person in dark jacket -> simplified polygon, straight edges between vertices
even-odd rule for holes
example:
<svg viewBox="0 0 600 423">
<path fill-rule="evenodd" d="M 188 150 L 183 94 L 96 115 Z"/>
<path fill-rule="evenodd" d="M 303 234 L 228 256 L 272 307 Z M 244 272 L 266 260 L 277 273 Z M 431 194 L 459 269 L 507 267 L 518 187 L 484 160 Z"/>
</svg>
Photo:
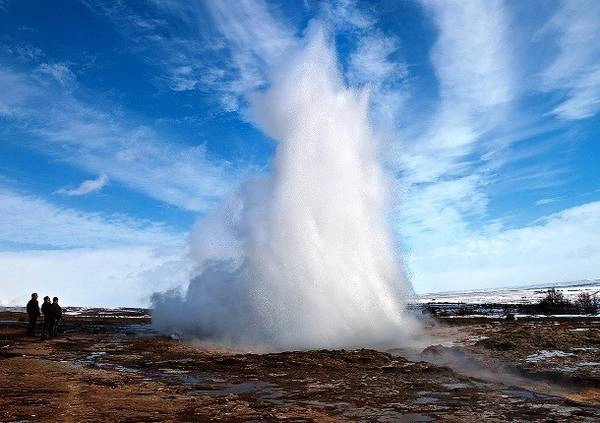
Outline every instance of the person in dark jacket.
<svg viewBox="0 0 600 423">
<path fill-rule="evenodd" d="M 44 296 L 44 302 L 41 307 L 41 310 L 44 316 L 44 322 L 42 332 L 41 339 L 45 339 L 49 336 L 52 336 L 53 320 L 52 308 L 52 304 L 49 296 Z"/>
<path fill-rule="evenodd" d="M 57 336 L 58 334 L 58 329 L 59 323 L 62 318 L 62 309 L 59 304 L 58 301 L 59 301 L 58 297 L 53 297 L 52 310 L 53 323 L 52 330 L 52 336 Z"/>
<path fill-rule="evenodd" d="M 38 301 L 38 293 L 31 293 L 31 300 L 27 304 L 26 308 L 29 320 L 27 331 L 27 336 L 35 336 L 35 329 L 37 320 L 40 315 L 40 309 Z"/>
</svg>

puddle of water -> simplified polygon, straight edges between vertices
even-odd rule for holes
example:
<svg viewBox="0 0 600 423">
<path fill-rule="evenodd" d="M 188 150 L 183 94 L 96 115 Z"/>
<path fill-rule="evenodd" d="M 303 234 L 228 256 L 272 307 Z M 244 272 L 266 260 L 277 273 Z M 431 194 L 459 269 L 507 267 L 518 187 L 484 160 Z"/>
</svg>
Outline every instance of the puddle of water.
<svg viewBox="0 0 600 423">
<path fill-rule="evenodd" d="M 118 326 L 115 330 L 116 333 L 128 334 L 141 335 L 157 335 L 159 332 L 155 331 L 150 323 L 144 323 L 142 324 L 132 324 L 122 325 Z"/>
<path fill-rule="evenodd" d="M 166 368 L 162 368 L 158 370 L 166 374 L 188 374 L 191 372 L 188 370 L 174 369 Z"/>
<path fill-rule="evenodd" d="M 114 365 L 106 364 L 103 366 L 108 367 L 109 367 L 120 372 L 129 373 L 138 373 L 141 371 L 140 370 L 120 365 Z"/>
<path fill-rule="evenodd" d="M 101 362 L 99 364 L 98 360 L 102 357 L 107 356 L 108 353 L 105 351 L 98 351 L 90 354 L 82 358 L 75 360 L 71 361 L 63 360 L 60 362 L 71 362 L 80 365 L 93 366 L 99 368 L 106 369 L 115 370 L 122 373 L 139 373 L 141 370 L 117 364 Z"/>
<path fill-rule="evenodd" d="M 469 384 L 465 383 L 446 383 L 448 384 L 443 384 L 441 385 L 447 389 L 452 390 L 467 389 L 471 387 Z"/>
<path fill-rule="evenodd" d="M 434 397 L 422 396 L 413 401 L 414 404 L 424 405 L 427 404 L 432 404 L 440 401 L 439 400 L 439 399 Z"/>
<path fill-rule="evenodd" d="M 557 370 L 568 373 L 574 372 L 578 370 L 577 367 L 563 366 L 561 367 L 557 367 Z"/>
<path fill-rule="evenodd" d="M 158 371 L 148 372 L 147 375 L 155 380 L 159 380 L 168 383 L 173 384 L 196 385 L 209 386 L 209 384 L 220 384 L 225 382 L 225 380 L 218 377 L 215 373 L 207 372 L 198 372 L 194 373 L 190 372 L 173 372 L 173 369 L 159 369 Z"/>
<path fill-rule="evenodd" d="M 420 356 L 422 349 L 412 348 L 394 348 L 385 351 L 390 354 L 404 358 L 410 362 L 417 362 L 421 360 Z M 415 363 L 410 363 L 413 364 Z"/>
<path fill-rule="evenodd" d="M 525 361 L 529 363 L 534 363 L 541 360 L 545 360 L 558 357 L 563 357 L 574 356 L 575 354 L 559 350 L 540 350 L 539 352 L 532 354 L 527 357 Z"/>
<path fill-rule="evenodd" d="M 105 351 L 97 351 L 99 352 L 94 352 L 82 358 L 73 361 L 75 362 L 75 363 L 87 365 L 96 365 L 99 358 L 107 354 Z"/>
<path fill-rule="evenodd" d="M 530 391 L 517 389 L 505 389 L 500 392 L 506 395 L 519 398 L 528 399 L 549 399 L 552 398 L 546 395 Z"/>
<path fill-rule="evenodd" d="M 217 396 L 233 394 L 245 394 L 254 393 L 260 390 L 265 389 L 273 385 L 266 382 L 257 381 L 255 382 L 244 382 L 236 384 L 226 384 L 219 387 L 208 387 L 208 390 L 204 387 L 200 389 L 195 389 L 190 392 L 193 394 L 208 395 L 213 396 Z"/>
<path fill-rule="evenodd" d="M 423 422 L 432 422 L 433 418 L 427 415 L 418 413 L 408 413 L 404 414 L 400 414 L 400 422 L 410 423 Z"/>
</svg>

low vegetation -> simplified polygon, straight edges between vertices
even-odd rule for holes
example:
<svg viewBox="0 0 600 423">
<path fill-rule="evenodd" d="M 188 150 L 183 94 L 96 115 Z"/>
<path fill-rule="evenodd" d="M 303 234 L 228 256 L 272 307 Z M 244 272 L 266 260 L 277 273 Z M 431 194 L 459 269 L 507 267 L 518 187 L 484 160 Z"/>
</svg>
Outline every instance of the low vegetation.
<svg viewBox="0 0 600 423">
<path fill-rule="evenodd" d="M 575 302 L 569 301 L 560 290 L 552 289 L 547 290 L 546 296 L 537 304 L 537 311 L 544 314 L 598 314 L 600 304 L 595 294 L 591 294 L 587 292 L 580 293 Z"/>
</svg>

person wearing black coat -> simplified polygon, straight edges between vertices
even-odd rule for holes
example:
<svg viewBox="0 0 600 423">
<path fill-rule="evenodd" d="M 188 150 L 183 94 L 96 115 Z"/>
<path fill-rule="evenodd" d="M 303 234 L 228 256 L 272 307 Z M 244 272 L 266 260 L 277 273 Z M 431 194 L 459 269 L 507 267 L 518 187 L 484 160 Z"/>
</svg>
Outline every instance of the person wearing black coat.
<svg viewBox="0 0 600 423">
<path fill-rule="evenodd" d="M 54 297 L 53 300 L 52 306 L 51 306 L 53 321 L 52 331 L 51 335 L 53 336 L 57 336 L 59 323 L 62 318 L 62 309 L 59 304 L 58 301 L 58 297 Z"/>
<path fill-rule="evenodd" d="M 44 296 L 44 302 L 41 307 L 41 310 L 44 316 L 44 322 L 42 332 L 41 339 L 45 339 L 49 336 L 52 336 L 52 331 L 54 323 L 53 315 L 52 310 L 52 305 L 50 301 L 50 296 Z"/>
<path fill-rule="evenodd" d="M 29 319 L 27 330 L 27 336 L 35 336 L 35 329 L 37 320 L 40 315 L 40 309 L 38 301 L 38 293 L 31 293 L 31 300 L 27 304 L 26 308 Z"/>
</svg>

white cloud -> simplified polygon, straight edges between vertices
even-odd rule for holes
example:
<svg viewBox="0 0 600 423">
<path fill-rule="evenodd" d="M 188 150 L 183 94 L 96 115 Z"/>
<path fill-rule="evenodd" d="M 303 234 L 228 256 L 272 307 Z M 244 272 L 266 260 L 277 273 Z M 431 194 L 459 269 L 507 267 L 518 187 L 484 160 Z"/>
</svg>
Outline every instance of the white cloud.
<svg viewBox="0 0 600 423">
<path fill-rule="evenodd" d="M 218 28 L 229 43 L 229 47 L 234 50 L 234 60 L 239 60 L 238 66 L 240 71 L 244 72 L 248 64 L 257 59 L 264 62 L 268 65 L 272 65 L 281 60 L 283 54 L 296 45 L 296 41 L 291 30 L 273 17 L 264 1 L 242 0 L 233 9 L 227 2 L 217 1 L 208 2 L 207 5 Z"/>
<path fill-rule="evenodd" d="M 389 56 L 399 49 L 397 39 L 379 34 L 366 36 L 360 39 L 358 47 L 350 56 L 350 71 L 348 75 L 349 80 L 354 84 L 362 84 L 372 82 L 377 84 L 382 82 L 391 77 L 401 79 L 407 76 L 408 70 L 406 64 L 389 60 Z"/>
<path fill-rule="evenodd" d="M 562 2 L 546 29 L 557 34 L 559 51 L 554 61 L 542 74 L 543 89 L 547 91 L 563 91 L 567 97 L 552 112 L 560 118 L 570 120 L 588 118 L 600 111 L 600 45 L 598 41 L 600 37 L 600 3 L 593 0 L 571 0 Z"/>
<path fill-rule="evenodd" d="M 360 34 L 357 48 L 350 54 L 348 69 L 346 75 L 350 85 L 368 87 L 370 93 L 371 117 L 381 133 L 388 131 L 394 132 L 399 125 L 400 119 L 410 97 L 410 92 L 404 81 L 409 75 L 408 65 L 397 58 L 400 50 L 400 43 L 398 39 L 385 35 L 372 27 Z"/>
<path fill-rule="evenodd" d="M 410 258 L 411 268 L 418 283 L 416 288 L 421 292 L 482 288 L 547 282 L 576 280 L 597 277 L 600 270 L 600 245 L 597 234 L 600 227 L 600 202 L 593 202 L 564 210 L 541 219 L 528 226 L 514 229 L 502 230 L 487 234 L 475 234 L 456 240 L 446 245 L 422 251 Z"/>
<path fill-rule="evenodd" d="M 431 53 L 431 58 L 440 84 L 440 104 L 438 113 L 426 138 L 430 148 L 437 150 L 437 160 L 448 160 L 450 163 L 461 159 L 472 151 L 472 146 L 483 132 L 498 124 L 505 106 L 511 101 L 516 90 L 513 72 L 513 59 L 507 38 L 509 33 L 509 20 L 502 1 L 424 1 L 439 29 L 439 35 Z"/>
<path fill-rule="evenodd" d="M 557 198 L 543 198 L 536 201 L 535 200 L 535 205 L 538 206 L 549 204 L 553 203 L 557 201 Z"/>
<path fill-rule="evenodd" d="M 209 88 L 223 97 L 222 102 L 225 111 L 236 111 L 240 103 L 231 99 L 242 97 L 251 91 L 263 86 L 266 82 L 265 73 L 268 68 L 276 64 L 286 50 L 293 47 L 297 41 L 292 30 L 275 18 L 267 3 L 261 0 L 243 0 L 236 3 L 234 8 L 228 2 L 212 1 L 198 3 L 174 1 L 155 1 L 142 11 L 131 5 L 83 1 L 91 10 L 109 18 L 122 33 L 129 38 L 139 51 L 144 51 L 144 59 L 153 58 L 151 62 L 161 73 L 159 80 L 175 91 L 186 91 Z M 229 60 L 223 60 L 223 55 L 227 55 Z"/>
<path fill-rule="evenodd" d="M 64 87 L 69 88 L 76 83 L 76 76 L 65 63 L 42 63 L 38 69 L 40 73 L 49 75 L 53 78 Z"/>
<path fill-rule="evenodd" d="M 27 84 L 27 76 L 13 72 L 7 69 L 2 69 L 0 66 L 0 116 L 8 118 L 23 115 L 23 105 L 34 96 L 35 90 Z"/>
<path fill-rule="evenodd" d="M 183 243 L 184 235 L 154 222 L 132 218 L 122 215 L 112 215 L 84 212 L 74 209 L 59 206 L 37 197 L 19 193 L 7 187 L 0 185 L 0 241 L 23 245 L 51 246 L 61 248 L 86 247 L 110 247 L 128 245 L 175 245 Z"/>
<path fill-rule="evenodd" d="M 359 7 L 358 2 L 354 0 L 337 0 L 330 3 L 325 3 L 323 6 L 324 17 L 336 27 L 342 30 L 360 31 L 372 28 L 377 22 L 375 17 L 360 10 Z"/>
<path fill-rule="evenodd" d="M 32 292 L 37 292 L 41 295 L 59 296 L 62 306 L 140 306 L 145 307 L 149 306 L 149 297 L 153 292 L 172 288 L 186 283 L 189 279 L 190 265 L 181 249 L 159 249 L 148 247 L 132 246 L 109 248 L 0 252 L 0 305 L 7 306 L 24 305 Z"/>
<path fill-rule="evenodd" d="M 221 77 L 216 80 L 218 89 L 224 93 L 222 103 L 226 111 L 233 111 L 233 107 L 240 105 L 239 101 L 233 102 L 232 98 L 246 96 L 253 91 L 266 86 L 268 73 L 286 57 L 285 53 L 297 47 L 298 42 L 292 30 L 275 18 L 269 9 L 267 3 L 261 0 L 244 0 L 237 3 L 233 9 L 227 2 L 217 1 L 206 2 L 206 6 L 212 19 L 212 23 L 226 42 L 226 46 L 229 51 L 232 68 Z M 211 82 L 204 79 L 204 83 Z"/>
<path fill-rule="evenodd" d="M 398 228 L 407 243 L 419 253 L 433 246 L 444 245 L 457 237 L 472 233 L 469 222 L 483 219 L 487 211 L 488 200 L 485 190 L 494 177 L 486 169 L 484 157 L 497 145 L 485 142 L 484 134 L 501 124 L 506 127 L 506 119 L 516 88 L 512 54 L 507 40 L 510 24 L 502 1 L 449 1 L 423 1 L 425 8 L 438 28 L 438 37 L 431 52 L 431 60 L 439 82 L 439 98 L 431 116 L 414 116 L 415 128 L 400 131 L 401 141 L 392 146 L 392 162 L 401 173 L 402 200 L 397 208 Z"/>
<path fill-rule="evenodd" d="M 89 172 L 105 173 L 112 179 L 158 200 L 192 211 L 206 211 L 219 198 L 236 184 L 238 170 L 224 161 L 210 160 L 203 146 L 188 146 L 163 137 L 153 129 L 143 125 L 128 117 L 124 110 L 103 111 L 78 100 L 73 92 L 51 83 L 54 77 L 43 80 L 39 75 L 35 77 L 8 69 L 0 69 L 0 113 L 10 119 L 11 123 L 39 137 L 41 142 L 34 146 L 54 157 L 74 164 Z"/>
<path fill-rule="evenodd" d="M 514 90 L 513 85 L 511 55 L 508 49 L 509 23 L 503 2 L 499 0 L 482 1 L 474 0 L 461 1 L 448 0 L 444 1 L 425 1 L 426 6 L 431 9 L 440 32 L 432 53 L 432 59 L 439 78 L 442 98 L 450 102 L 459 101 L 471 107 L 490 107 L 511 101 Z"/>
<path fill-rule="evenodd" d="M 62 188 L 57 191 L 58 195 L 59 194 L 70 196 L 79 196 L 91 193 L 92 192 L 98 191 L 108 184 L 109 180 L 108 176 L 105 174 L 100 174 L 97 179 L 86 180 L 82 182 L 78 187 L 69 189 L 70 188 Z"/>
<path fill-rule="evenodd" d="M 426 251 L 435 246 L 450 244 L 457 238 L 471 234 L 471 229 L 468 224 L 471 218 L 483 215 L 487 208 L 487 197 L 479 191 L 480 177 L 476 175 L 470 175 L 462 178 L 452 179 L 420 187 L 409 187 L 407 192 L 402 195 L 403 200 L 396 211 L 397 225 L 403 236 L 410 240 L 411 248 L 419 252 Z"/>
</svg>

